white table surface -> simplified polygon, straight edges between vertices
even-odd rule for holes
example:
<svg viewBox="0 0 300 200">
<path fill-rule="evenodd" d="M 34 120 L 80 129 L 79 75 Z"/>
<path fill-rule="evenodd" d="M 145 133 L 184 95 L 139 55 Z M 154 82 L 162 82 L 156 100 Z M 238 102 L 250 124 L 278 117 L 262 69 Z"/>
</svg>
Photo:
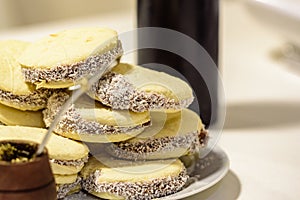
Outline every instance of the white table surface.
<svg viewBox="0 0 300 200">
<path fill-rule="evenodd" d="M 271 55 L 273 51 L 281 47 L 286 41 L 272 30 L 268 30 L 264 25 L 253 19 L 244 7 L 234 1 L 223 1 L 221 10 L 222 44 L 221 66 L 223 70 L 224 83 L 227 102 L 227 110 L 226 121 L 222 137 L 219 144 L 229 155 L 231 164 L 231 173 L 223 181 L 213 194 L 207 199 L 270 199 L 275 200 L 290 199 L 300 199 L 300 158 L 298 154 L 300 149 L 300 74 L 293 73 L 284 63 L 274 60 Z"/>
<path fill-rule="evenodd" d="M 222 0 L 221 5 L 221 17 L 220 21 L 221 27 L 221 57 L 220 67 L 222 71 L 226 97 L 227 112 L 225 126 L 219 144 L 229 155 L 231 168 L 229 172 L 221 182 L 209 189 L 185 200 L 214 199 L 230 200 L 235 199 L 251 200 L 256 199 L 264 199 L 280 200 L 284 199 L 295 200 L 300 199 L 300 157 L 298 153 L 300 149 L 300 76 L 292 72 L 282 63 L 272 59 L 271 52 L 284 43 L 284 39 L 253 19 L 242 6 L 235 0 Z M 125 11 L 117 15 L 110 15 L 58 22 L 0 31 L 0 39 L 16 39 L 33 40 L 51 32 L 72 27 L 85 25 L 96 25 L 112 27 L 120 32 L 130 30 L 134 25 L 134 14 Z"/>
</svg>

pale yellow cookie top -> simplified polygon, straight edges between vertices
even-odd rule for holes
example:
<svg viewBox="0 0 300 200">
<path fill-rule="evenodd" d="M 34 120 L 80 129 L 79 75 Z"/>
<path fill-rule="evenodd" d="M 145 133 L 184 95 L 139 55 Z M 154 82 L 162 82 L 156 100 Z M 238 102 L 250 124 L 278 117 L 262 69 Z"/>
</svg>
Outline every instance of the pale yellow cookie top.
<svg viewBox="0 0 300 200">
<path fill-rule="evenodd" d="M 156 93 L 165 95 L 167 97 L 177 100 L 182 100 L 189 99 L 193 97 L 192 89 L 186 82 L 176 77 L 170 75 L 166 73 L 153 70 L 149 69 L 139 66 L 124 63 L 120 63 L 120 64 L 113 68 L 112 71 L 124 75 L 138 90 L 143 91 L 150 93 Z"/>
<path fill-rule="evenodd" d="M 23 67 L 28 68 L 47 69 L 58 66 L 63 66 L 68 65 L 75 64 L 86 59 L 92 55 L 99 54 L 117 45 L 117 32 L 111 29 L 106 28 L 90 27 L 84 28 L 77 28 L 66 30 L 51 34 L 33 43 L 24 52 L 19 59 L 19 61 Z"/>
<path fill-rule="evenodd" d="M 14 125 L 27 126 L 43 128 L 45 127 L 45 125 L 43 121 L 43 118 L 42 111 L 24 111 L 9 107 L 0 103 L 0 121 L 7 125 Z"/>
<path fill-rule="evenodd" d="M 97 180 L 99 182 L 146 182 L 150 181 L 154 179 L 161 179 L 169 177 L 169 176 L 174 177 L 179 175 L 185 168 L 181 161 L 178 159 L 163 160 L 142 162 L 140 163 L 136 162 L 132 163 L 133 162 L 128 161 L 128 166 L 123 163 L 119 166 L 118 165 L 119 160 L 115 159 L 112 165 L 105 165 L 100 162 L 96 157 L 91 157 L 81 172 L 84 178 L 88 177 L 91 174 L 98 170 L 100 171 L 100 175 Z M 127 161 L 121 160 L 119 162 L 125 162 Z"/>
<path fill-rule="evenodd" d="M 78 176 L 77 174 L 66 175 L 62 175 L 54 174 L 55 183 L 58 184 L 70 184 L 75 182 Z"/>
<path fill-rule="evenodd" d="M 28 95 L 36 88 L 32 85 L 28 84 L 25 83 L 21 70 L 21 67 L 17 60 L 24 50 L 28 47 L 30 43 L 21 41 L 13 40 L 7 40 L 3 41 L 0 41 L 0 56 L 1 54 L 0 61 L 0 89 L 5 91 L 10 92 L 16 95 Z"/>
<path fill-rule="evenodd" d="M 180 111 L 175 113 L 167 113 L 158 111 L 156 112 L 151 112 L 151 116 L 152 126 L 148 127 L 140 134 L 134 138 L 126 141 L 127 142 L 132 143 L 151 138 L 161 138 L 169 136 L 178 136 L 188 134 L 196 131 L 200 131 L 204 126 L 199 116 L 194 112 L 188 109 L 184 109 Z"/>
<path fill-rule="evenodd" d="M 82 95 L 76 102 L 75 105 L 76 111 L 80 114 L 83 119 L 88 120 L 94 121 L 95 120 L 100 123 L 109 125 L 122 127 L 131 126 L 136 126 L 150 121 L 150 116 L 149 112 L 145 112 L 137 113 L 131 111 L 125 110 L 115 110 L 105 106 L 86 95 Z"/>
<path fill-rule="evenodd" d="M 88 155 L 88 150 L 87 146 L 83 144 L 55 134 L 52 134 L 49 141 L 46 146 L 48 150 L 50 158 L 60 160 L 74 160 L 83 158 Z M 45 135 L 46 129 L 28 127 L 20 126 L 0 126 L 0 140 L 25 140 L 40 143 Z"/>
</svg>

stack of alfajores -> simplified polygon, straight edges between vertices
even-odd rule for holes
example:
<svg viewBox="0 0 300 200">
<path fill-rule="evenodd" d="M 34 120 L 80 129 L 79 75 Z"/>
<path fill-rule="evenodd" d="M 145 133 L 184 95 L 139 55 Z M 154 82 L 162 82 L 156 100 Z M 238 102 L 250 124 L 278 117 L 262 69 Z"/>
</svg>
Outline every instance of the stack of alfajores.
<svg viewBox="0 0 300 200">
<path fill-rule="evenodd" d="M 103 199 L 153 199 L 176 193 L 183 188 L 188 179 L 186 168 L 179 158 L 183 156 L 197 153 L 205 146 L 208 135 L 198 115 L 187 108 L 193 101 L 192 90 L 189 85 L 180 79 L 167 74 L 130 64 L 120 63 L 120 59 L 123 53 L 121 42 L 116 32 L 110 29 L 102 28 L 79 28 L 59 32 L 48 36 L 25 47 L 15 60 L 23 79 L 10 77 L 9 81 L 15 85 L 15 81 L 31 87 L 35 96 L 45 97 L 46 101 L 40 109 L 44 108 L 43 119 L 48 128 L 55 117 L 68 98 L 72 97 L 71 87 L 80 84 L 86 77 L 96 74 L 99 69 L 111 63 L 115 63 L 114 67 L 106 73 L 76 101 L 64 113 L 54 131 L 60 139 L 65 139 L 77 145 L 81 144 L 84 150 L 85 145 L 72 140 L 76 140 L 85 143 L 90 147 L 90 157 L 78 176 L 74 170 L 73 176 L 66 172 L 55 175 L 58 187 L 58 198 L 63 198 L 67 195 L 77 191 L 78 187 L 72 190 L 70 185 L 80 182 L 81 187 L 88 192 Z M 6 95 L 14 89 L 3 90 L 0 84 L 0 94 L 5 97 L 0 100 L 8 101 L 8 97 L 17 95 Z M 50 162 L 66 166 L 68 162 L 59 161 L 55 158 Z M 57 151 L 63 150 L 66 146 L 55 145 Z M 84 156 L 80 158 L 67 160 L 79 160 L 85 163 Z M 6 124 L 9 125 L 29 125 L 17 123 Z M 0 131 L 0 139 L 5 136 Z M 38 103 L 38 99 L 30 102 Z M 23 126 L 24 131 L 29 129 Z M 5 122 L 1 117 L 0 121 Z M 48 146 L 54 143 L 49 142 Z"/>
</svg>

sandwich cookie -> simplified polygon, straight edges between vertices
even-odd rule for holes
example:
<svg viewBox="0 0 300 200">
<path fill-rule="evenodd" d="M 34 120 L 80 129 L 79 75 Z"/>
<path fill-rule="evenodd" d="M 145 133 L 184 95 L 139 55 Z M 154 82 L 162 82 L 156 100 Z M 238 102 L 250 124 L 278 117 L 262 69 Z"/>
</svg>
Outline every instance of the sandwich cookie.
<svg viewBox="0 0 300 200">
<path fill-rule="evenodd" d="M 53 134 L 52 134 L 49 141 L 46 146 L 49 154 L 49 157 L 53 173 L 63 175 L 71 174 L 75 174 L 79 172 L 87 161 L 88 159 L 88 148 L 84 144 Z M 44 137 L 47 131 L 46 129 L 36 128 L 31 127 L 13 126 L 0 126 L 0 140 L 26 140 L 34 142 L 40 143 Z"/>
<path fill-rule="evenodd" d="M 4 105 L 0 103 L 0 123 L 1 121 L 3 125 L 9 125 L 13 126 L 17 125 L 22 126 L 28 126 L 32 127 L 45 128 L 45 124 L 44 124 L 42 111 L 24 111 L 20 110 L 10 107 Z"/>
<path fill-rule="evenodd" d="M 63 115 L 55 130 L 57 134 L 76 140 L 79 140 L 87 142 L 104 143 L 123 141 L 131 138 L 142 132 L 144 128 L 150 126 L 150 116 L 148 112 L 136 113 L 129 111 L 113 110 L 103 105 L 86 95 L 82 95 L 75 103 L 71 105 L 67 112 Z M 59 92 L 52 95 L 49 99 L 47 107 L 43 112 L 44 114 L 44 119 L 46 126 L 49 126 L 65 102 L 69 98 L 69 94 L 65 92 Z"/>
<path fill-rule="evenodd" d="M 46 105 L 47 100 L 51 93 L 51 90 L 37 90 L 33 84 L 26 84 L 22 75 L 21 67 L 17 61 L 20 55 L 31 43 L 13 40 L 7 40 L 5 41 L 0 41 L 0 72 L 0 103 L 1 103 L 7 106 L 22 110 L 30 110 L 37 111 L 35 110 L 43 109 Z"/>
<path fill-rule="evenodd" d="M 91 157 L 86 165 L 80 173 L 83 179 L 82 182 L 82 188 L 88 192 L 98 197 L 106 199 L 128 199 L 137 200 L 142 199 L 144 200 L 157 198 L 169 195 L 177 192 L 183 188 L 188 179 L 185 168 L 181 161 L 177 159 L 141 162 L 136 162 L 132 164 L 132 162 L 120 160 L 116 160 L 109 165 L 105 165 L 101 162 L 98 156 L 94 157 Z"/>
<path fill-rule="evenodd" d="M 119 59 L 123 53 L 122 47 L 117 35 L 116 31 L 104 28 L 76 28 L 55 33 L 43 38 L 29 46 L 20 57 L 19 59 L 25 79 L 28 82 L 36 84 L 38 88 L 66 88 L 72 86 L 85 77 L 95 74 L 99 69 L 114 61 Z"/>
<path fill-rule="evenodd" d="M 116 157 L 126 159 L 135 160 L 177 158 L 184 155 L 193 154 L 199 152 L 200 149 L 205 146 L 208 136 L 207 131 L 205 130 L 200 118 L 195 112 L 184 108 L 182 111 L 174 113 L 155 112 L 151 112 L 151 116 L 152 126 L 148 127 L 140 134 L 137 137 L 121 142 L 109 144 L 106 150 L 110 154 Z"/>
<path fill-rule="evenodd" d="M 188 84 L 182 80 L 162 72 L 160 72 L 133 65 L 121 63 L 112 69 L 112 71 L 108 73 L 99 80 L 99 82 L 93 85 L 88 93 L 92 97 L 106 105 L 111 107 L 114 109 L 129 109 L 136 112 L 140 112 L 152 110 L 179 110 L 189 106 L 192 102 L 194 97 L 193 96 L 192 90 Z"/>
<path fill-rule="evenodd" d="M 79 192 L 81 189 L 81 177 L 78 176 L 78 174 L 68 175 L 59 175 L 55 174 L 54 176 L 56 185 L 57 195 L 57 199 L 62 199 L 69 195 Z"/>
</svg>

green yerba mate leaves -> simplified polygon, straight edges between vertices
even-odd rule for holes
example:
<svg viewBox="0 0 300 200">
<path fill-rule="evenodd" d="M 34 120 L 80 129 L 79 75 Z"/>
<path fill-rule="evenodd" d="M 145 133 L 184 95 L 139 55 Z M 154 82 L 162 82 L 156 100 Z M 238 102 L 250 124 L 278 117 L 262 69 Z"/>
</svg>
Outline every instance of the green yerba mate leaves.
<svg viewBox="0 0 300 200">
<path fill-rule="evenodd" d="M 4 144 L 0 144 L 0 161 L 4 161 L 14 163 L 28 162 L 31 161 L 36 150 L 36 148 L 34 145 L 30 144 L 26 144 L 10 143 L 2 143 Z"/>
</svg>

